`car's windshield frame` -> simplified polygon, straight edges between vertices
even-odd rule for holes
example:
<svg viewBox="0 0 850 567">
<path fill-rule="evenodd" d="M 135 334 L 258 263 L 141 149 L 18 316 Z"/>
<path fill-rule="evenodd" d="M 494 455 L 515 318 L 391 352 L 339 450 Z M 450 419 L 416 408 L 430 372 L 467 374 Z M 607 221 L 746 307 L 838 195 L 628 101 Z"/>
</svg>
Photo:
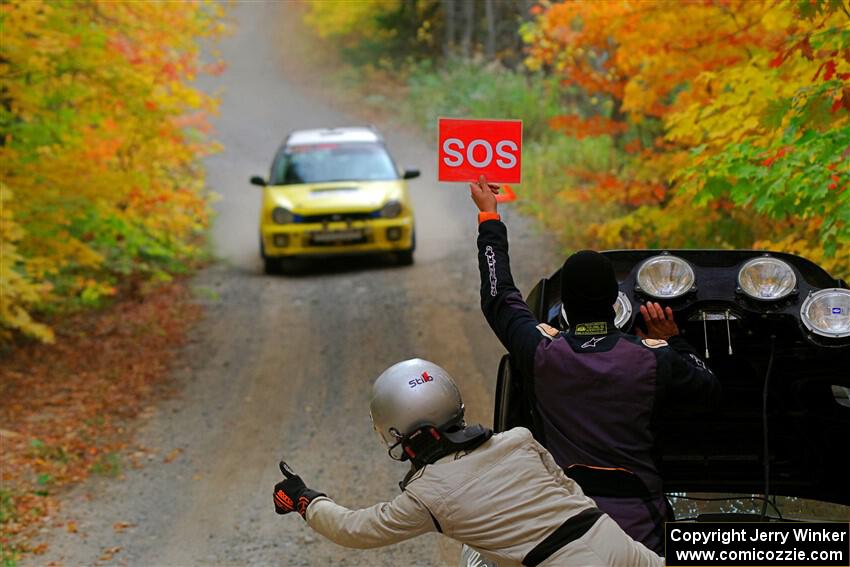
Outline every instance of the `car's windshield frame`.
<svg viewBox="0 0 850 567">
<path fill-rule="evenodd" d="M 305 184 L 345 182 L 368 182 L 391 181 L 402 179 L 402 174 L 385 145 L 379 142 L 367 141 L 358 141 L 354 142 L 344 141 L 330 143 L 289 146 L 284 145 L 278 151 L 272 163 L 269 176 L 270 185 L 279 186 L 285 186 Z M 382 152 L 388 162 L 391 172 L 387 177 L 372 178 L 356 177 L 350 176 L 346 177 L 311 180 L 287 180 L 287 163 L 291 156 L 329 148 L 350 147 L 354 146 L 369 147 L 374 148 Z"/>
</svg>

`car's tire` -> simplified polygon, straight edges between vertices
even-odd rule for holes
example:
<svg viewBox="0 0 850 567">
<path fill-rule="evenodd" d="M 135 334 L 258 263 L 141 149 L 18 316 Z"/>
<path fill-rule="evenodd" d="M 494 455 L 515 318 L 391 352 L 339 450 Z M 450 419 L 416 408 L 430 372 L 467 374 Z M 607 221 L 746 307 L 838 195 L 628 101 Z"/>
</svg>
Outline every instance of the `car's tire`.
<svg viewBox="0 0 850 567">
<path fill-rule="evenodd" d="M 398 265 L 407 266 L 414 264 L 414 259 L 413 254 L 416 248 L 416 234 L 415 229 L 412 234 L 411 243 L 411 248 L 407 250 L 401 251 L 396 253 L 396 260 Z"/>
<path fill-rule="evenodd" d="M 278 266 L 279 273 L 286 275 L 298 275 L 302 270 L 302 262 L 297 258 L 290 257 L 286 258 L 282 258 L 278 259 Z"/>
<path fill-rule="evenodd" d="M 263 256 L 264 268 L 264 272 L 269 275 L 276 275 L 281 273 L 281 261 L 279 258 L 267 257 Z"/>
<path fill-rule="evenodd" d="M 396 253 L 396 260 L 398 265 L 407 266 L 414 264 L 414 253 L 413 249 L 401 251 Z"/>
</svg>

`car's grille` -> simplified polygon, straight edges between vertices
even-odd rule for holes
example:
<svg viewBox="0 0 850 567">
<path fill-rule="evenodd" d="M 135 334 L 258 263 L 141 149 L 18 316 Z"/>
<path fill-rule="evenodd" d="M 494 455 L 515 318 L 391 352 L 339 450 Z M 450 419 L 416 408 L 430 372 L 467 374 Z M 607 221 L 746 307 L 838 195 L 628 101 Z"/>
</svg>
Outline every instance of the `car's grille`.
<svg viewBox="0 0 850 567">
<path fill-rule="evenodd" d="M 313 239 L 309 240 L 309 246 L 314 247 L 333 247 L 366 244 L 372 241 L 369 236 L 364 234 L 363 236 L 355 240 L 337 241 L 317 241 Z"/>
<path fill-rule="evenodd" d="M 294 222 L 299 223 L 319 223 L 342 222 L 348 222 L 372 219 L 380 217 L 380 210 L 375 211 L 351 213 L 336 213 L 313 215 L 294 215 Z"/>
</svg>

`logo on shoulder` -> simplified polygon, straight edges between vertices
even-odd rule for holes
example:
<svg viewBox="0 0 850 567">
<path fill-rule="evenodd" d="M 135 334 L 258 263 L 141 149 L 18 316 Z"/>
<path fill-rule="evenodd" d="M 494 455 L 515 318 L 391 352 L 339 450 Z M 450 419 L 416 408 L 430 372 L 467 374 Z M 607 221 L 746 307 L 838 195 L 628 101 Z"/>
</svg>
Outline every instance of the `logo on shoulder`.
<svg viewBox="0 0 850 567">
<path fill-rule="evenodd" d="M 427 372 L 423 372 L 421 376 L 411 380 L 408 383 L 410 388 L 414 388 L 419 385 L 421 385 L 434 380 L 434 378 L 430 376 Z"/>
<path fill-rule="evenodd" d="M 646 338 L 641 341 L 643 345 L 649 348 L 659 348 L 668 346 L 668 344 L 665 340 Z"/>
<path fill-rule="evenodd" d="M 561 332 L 545 323 L 540 323 L 536 327 L 541 334 L 545 337 L 551 340 L 558 337 Z"/>
</svg>

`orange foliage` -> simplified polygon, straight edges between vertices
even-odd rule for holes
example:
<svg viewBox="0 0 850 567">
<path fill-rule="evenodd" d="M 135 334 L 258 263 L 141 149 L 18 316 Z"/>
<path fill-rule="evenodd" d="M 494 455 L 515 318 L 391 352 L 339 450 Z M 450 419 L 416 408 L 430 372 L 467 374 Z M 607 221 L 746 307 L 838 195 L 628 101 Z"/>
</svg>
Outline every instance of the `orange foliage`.
<svg viewBox="0 0 850 567">
<path fill-rule="evenodd" d="M 831 148 L 811 136 L 782 140 L 788 131 L 840 132 L 849 122 L 839 113 L 850 107 L 850 48 L 847 44 L 848 10 L 834 2 L 812 2 L 733 0 L 695 1 L 669 0 L 567 0 L 544 5 L 523 34 L 528 47 L 527 67 L 551 72 L 590 101 L 591 117 L 561 116 L 551 121 L 551 127 L 577 139 L 610 135 L 620 155 L 605 172 L 569 171 L 576 184 L 558 193 L 565 201 L 619 204 L 614 217 L 587 231 L 597 240 L 580 244 L 607 247 L 640 246 L 650 243 L 665 246 L 701 245 L 750 246 L 755 240 L 785 243 L 781 230 L 794 231 L 795 222 L 763 222 L 758 213 L 781 219 L 797 217 L 798 224 L 824 208 L 813 198 L 794 209 L 776 195 L 761 197 L 759 211 L 746 210 L 753 198 L 746 188 L 724 193 L 712 185 L 713 194 L 694 204 L 710 173 L 700 177 L 693 172 L 712 158 L 728 166 L 719 174 L 734 190 L 736 178 L 746 178 L 745 188 L 768 186 L 754 167 L 770 168 L 773 186 L 794 187 L 793 179 L 812 179 L 810 172 L 788 163 L 799 145 L 812 156 L 806 163 L 823 159 L 823 169 L 835 167 L 837 136 Z M 842 191 L 847 184 L 847 165 L 823 178 L 831 191 Z M 839 219 L 830 246 L 848 238 L 848 227 Z M 827 100 L 832 117 L 818 112 L 817 97 Z M 726 234 L 711 230 L 712 223 L 720 223 L 729 228 Z M 850 263 L 838 264 L 839 269 L 850 269 Z M 817 237 L 809 245 L 820 246 Z"/>
<path fill-rule="evenodd" d="M 622 122 L 618 122 L 598 115 L 592 116 L 588 118 L 582 118 L 576 115 L 559 116 L 550 121 L 550 128 L 561 131 L 570 136 L 580 139 L 587 137 L 604 135 L 605 134 L 620 134 L 628 131 L 628 125 Z"/>
</svg>

